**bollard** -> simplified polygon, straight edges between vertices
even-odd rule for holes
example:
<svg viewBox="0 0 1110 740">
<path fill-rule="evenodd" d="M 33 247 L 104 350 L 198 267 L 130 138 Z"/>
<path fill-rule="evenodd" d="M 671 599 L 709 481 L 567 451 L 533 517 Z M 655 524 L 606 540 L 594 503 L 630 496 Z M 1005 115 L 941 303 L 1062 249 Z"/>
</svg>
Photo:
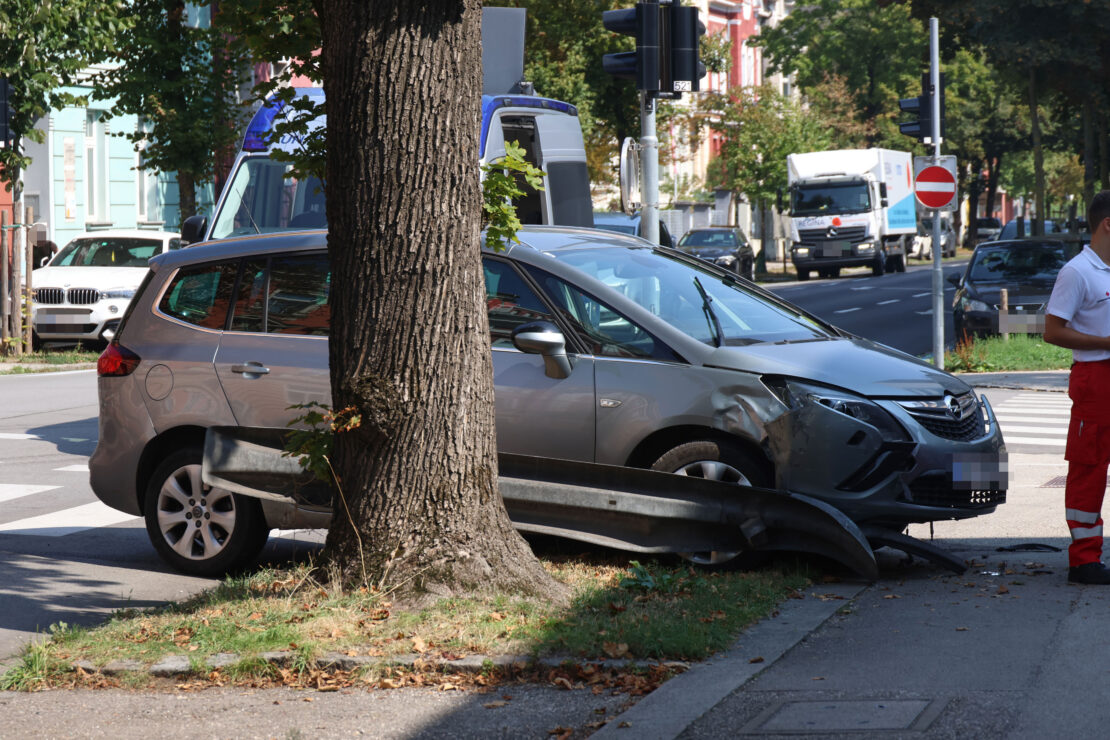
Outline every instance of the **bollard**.
<svg viewBox="0 0 1110 740">
<path fill-rule="evenodd" d="M 1004 288 L 1000 292 L 999 325 L 999 330 L 1003 340 L 1009 341 L 1008 300 L 1008 290 Z"/>
</svg>

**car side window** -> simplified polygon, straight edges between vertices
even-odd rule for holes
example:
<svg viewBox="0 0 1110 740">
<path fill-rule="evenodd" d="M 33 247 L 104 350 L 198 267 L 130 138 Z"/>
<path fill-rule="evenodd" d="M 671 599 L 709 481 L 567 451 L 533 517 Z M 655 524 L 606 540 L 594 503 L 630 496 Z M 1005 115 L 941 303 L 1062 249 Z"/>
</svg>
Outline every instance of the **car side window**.
<svg viewBox="0 0 1110 740">
<path fill-rule="evenodd" d="M 229 330 L 241 332 L 255 332 L 260 333 L 265 331 L 265 319 L 267 286 L 266 288 L 268 259 L 263 257 L 249 259 L 244 262 Z"/>
<path fill-rule="evenodd" d="M 647 331 L 603 302 L 565 281 L 536 268 L 529 268 L 533 276 L 552 300 L 560 314 L 572 325 L 589 348 L 591 354 L 602 356 L 633 358 L 648 358 L 671 362 L 682 360 L 673 351 Z"/>
<path fill-rule="evenodd" d="M 321 254 L 275 257 L 271 260 L 267 309 L 266 333 L 327 336 L 330 322 L 330 308 L 328 304 L 330 285 L 330 268 L 327 255 Z"/>
<path fill-rule="evenodd" d="M 523 278 L 509 263 L 486 257 L 483 262 L 491 340 L 492 347 L 512 347 L 511 334 L 515 327 L 536 320 L 555 321 L 554 316 Z"/>
<path fill-rule="evenodd" d="M 183 269 L 176 275 L 159 303 L 159 310 L 167 315 L 197 326 L 219 330 L 224 328 L 239 262 L 226 262 L 215 264 L 201 265 Z"/>
</svg>

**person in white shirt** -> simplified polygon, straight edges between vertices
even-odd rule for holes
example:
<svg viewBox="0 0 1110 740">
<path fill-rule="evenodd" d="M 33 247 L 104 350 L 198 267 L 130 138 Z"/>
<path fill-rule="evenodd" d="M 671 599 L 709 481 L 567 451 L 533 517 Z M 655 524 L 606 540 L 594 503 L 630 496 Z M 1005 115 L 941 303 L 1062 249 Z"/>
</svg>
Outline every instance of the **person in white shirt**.
<svg viewBox="0 0 1110 740">
<path fill-rule="evenodd" d="M 1065 493 L 1065 513 L 1072 540 L 1069 550 L 1069 582 L 1085 584 L 1110 584 L 1110 570 L 1101 561 L 1103 542 L 1103 521 L 1101 512 L 1110 461 L 1110 190 L 1103 190 L 1094 197 L 1087 211 L 1092 241 L 1060 270 L 1046 309 L 1044 341 L 1072 350 L 1074 360 L 1069 378 L 1069 395 L 1073 402 L 1065 455 L 1068 465 Z"/>
</svg>

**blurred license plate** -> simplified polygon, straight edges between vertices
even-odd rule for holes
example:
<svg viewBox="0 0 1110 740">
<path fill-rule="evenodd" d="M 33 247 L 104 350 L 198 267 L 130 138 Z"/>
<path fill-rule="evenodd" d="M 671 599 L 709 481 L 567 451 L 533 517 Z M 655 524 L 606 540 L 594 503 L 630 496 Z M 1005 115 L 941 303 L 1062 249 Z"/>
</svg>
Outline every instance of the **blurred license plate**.
<svg viewBox="0 0 1110 740">
<path fill-rule="evenodd" d="M 822 248 L 822 257 L 839 257 L 843 255 L 845 250 L 851 249 L 848 241 L 831 241 L 824 244 Z"/>
<path fill-rule="evenodd" d="M 1008 490 L 1008 461 L 1006 453 L 1002 451 L 993 453 L 965 453 L 953 455 L 952 466 L 953 488 L 957 490 Z"/>
</svg>

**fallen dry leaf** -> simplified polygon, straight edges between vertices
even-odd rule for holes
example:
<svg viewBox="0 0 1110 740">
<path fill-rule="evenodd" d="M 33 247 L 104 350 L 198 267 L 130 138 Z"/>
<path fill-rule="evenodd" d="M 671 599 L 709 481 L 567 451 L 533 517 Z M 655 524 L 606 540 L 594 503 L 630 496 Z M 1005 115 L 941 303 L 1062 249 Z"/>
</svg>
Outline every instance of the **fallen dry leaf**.
<svg viewBox="0 0 1110 740">
<path fill-rule="evenodd" d="M 490 709 L 502 707 L 507 705 L 509 703 L 506 701 L 493 701 L 482 704 L 484 708 Z"/>
<path fill-rule="evenodd" d="M 567 678 L 560 676 L 555 679 L 553 683 L 558 686 L 560 686 L 567 690 L 573 690 L 573 685 Z"/>
<path fill-rule="evenodd" d="M 1005 585 L 1000 585 L 997 591 L 998 594 L 1005 594 L 1009 593 L 1009 588 Z"/>
<path fill-rule="evenodd" d="M 959 627 L 955 627 L 956 631 L 969 631 L 969 628 L 965 626 L 961 626 Z"/>
<path fill-rule="evenodd" d="M 765 659 L 763 657 L 759 656 L 760 657 L 755 657 L 750 659 L 749 662 L 751 664 L 756 664 L 764 662 Z"/>
<path fill-rule="evenodd" d="M 489 615 L 491 619 L 499 622 L 504 620 L 505 616 L 499 612 L 493 612 Z"/>
<path fill-rule="evenodd" d="M 412 642 L 413 648 L 416 652 L 421 653 L 426 652 L 427 648 L 427 645 L 423 639 L 418 636 L 412 638 Z"/>
<path fill-rule="evenodd" d="M 895 594 L 888 594 L 883 596 L 883 598 L 888 600 L 901 598 L 899 595 Z"/>
</svg>

